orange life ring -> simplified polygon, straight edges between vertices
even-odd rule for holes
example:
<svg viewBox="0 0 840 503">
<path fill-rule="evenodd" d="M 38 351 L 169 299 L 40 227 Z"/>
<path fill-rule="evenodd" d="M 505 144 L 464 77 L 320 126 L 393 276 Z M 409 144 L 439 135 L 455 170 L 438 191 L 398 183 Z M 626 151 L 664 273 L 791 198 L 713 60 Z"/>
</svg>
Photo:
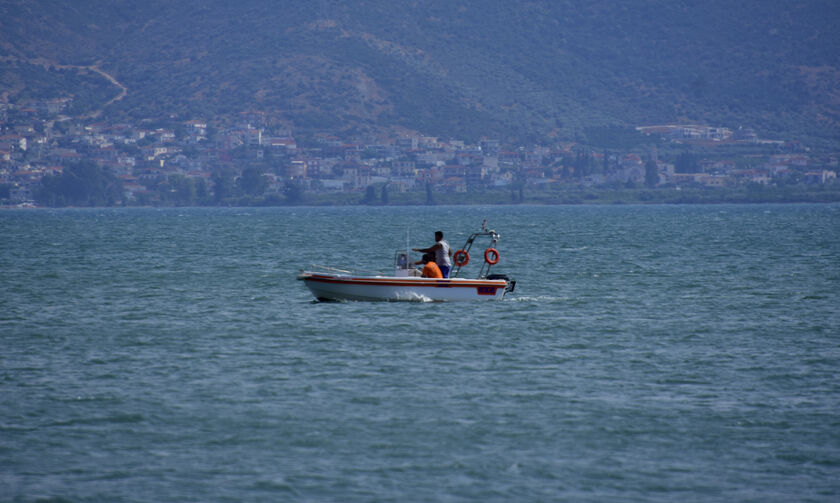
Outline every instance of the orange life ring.
<svg viewBox="0 0 840 503">
<path fill-rule="evenodd" d="M 485 261 L 490 265 L 494 265 L 498 263 L 500 258 L 499 252 L 494 248 L 489 248 L 485 251 L 484 256 Z"/>
<path fill-rule="evenodd" d="M 470 259 L 470 256 L 468 252 L 462 249 L 455 252 L 453 256 L 453 260 L 455 265 L 459 267 L 462 267 L 468 264 Z"/>
</svg>

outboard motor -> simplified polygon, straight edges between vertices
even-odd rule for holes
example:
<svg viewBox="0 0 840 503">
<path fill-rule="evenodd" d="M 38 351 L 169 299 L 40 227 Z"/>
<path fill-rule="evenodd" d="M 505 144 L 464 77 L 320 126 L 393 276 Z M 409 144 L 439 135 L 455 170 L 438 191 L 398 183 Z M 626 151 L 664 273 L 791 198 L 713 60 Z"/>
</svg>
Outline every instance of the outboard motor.
<svg viewBox="0 0 840 503">
<path fill-rule="evenodd" d="M 491 280 L 495 280 L 502 279 L 506 281 L 508 285 L 504 288 L 506 293 L 513 292 L 515 288 L 516 284 L 516 280 L 512 280 L 505 274 L 498 274 L 494 273 L 487 276 L 486 279 Z"/>
</svg>

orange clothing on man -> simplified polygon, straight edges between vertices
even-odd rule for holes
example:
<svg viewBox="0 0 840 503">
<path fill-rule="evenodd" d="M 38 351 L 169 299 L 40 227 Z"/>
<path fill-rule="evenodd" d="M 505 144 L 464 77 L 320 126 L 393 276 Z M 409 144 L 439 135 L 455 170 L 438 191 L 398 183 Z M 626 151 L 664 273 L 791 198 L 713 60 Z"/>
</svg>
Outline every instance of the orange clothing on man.
<svg viewBox="0 0 840 503">
<path fill-rule="evenodd" d="M 434 261 L 430 261 L 425 264 L 420 277 L 427 278 L 436 278 L 443 279 L 443 275 L 438 265 Z"/>
</svg>

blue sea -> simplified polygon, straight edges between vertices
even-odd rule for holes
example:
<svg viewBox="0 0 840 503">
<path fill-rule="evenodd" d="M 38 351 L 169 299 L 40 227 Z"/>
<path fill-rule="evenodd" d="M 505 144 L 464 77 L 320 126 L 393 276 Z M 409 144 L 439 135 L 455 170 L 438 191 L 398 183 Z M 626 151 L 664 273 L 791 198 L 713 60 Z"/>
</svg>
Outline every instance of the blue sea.
<svg viewBox="0 0 840 503">
<path fill-rule="evenodd" d="M 714 205 L 706 206 L 581 206 L 343 207 L 0 210 L 0 501 L 193 502 L 290 501 L 337 502 L 753 501 L 758 502 L 840 502 L 840 205 Z M 483 221 L 501 234 L 499 271 L 517 280 L 516 291 L 499 302 L 449 303 L 318 303 L 295 275 L 316 263 L 365 271 L 389 271 L 397 249 L 430 246 L 438 229 L 456 250 Z M 465 273 L 476 273 L 481 253 L 476 251 Z"/>
</svg>

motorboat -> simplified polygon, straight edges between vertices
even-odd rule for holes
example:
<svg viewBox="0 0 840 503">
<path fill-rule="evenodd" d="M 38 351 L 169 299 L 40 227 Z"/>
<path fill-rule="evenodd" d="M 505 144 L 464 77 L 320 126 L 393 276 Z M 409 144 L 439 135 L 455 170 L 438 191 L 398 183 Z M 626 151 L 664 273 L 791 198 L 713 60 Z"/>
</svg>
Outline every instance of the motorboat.
<svg viewBox="0 0 840 503">
<path fill-rule="evenodd" d="M 393 275 L 355 273 L 351 271 L 324 266 L 313 266 L 312 270 L 302 270 L 296 278 L 302 280 L 318 301 L 418 301 L 422 302 L 445 301 L 500 300 L 508 293 L 514 291 L 516 282 L 503 274 L 490 274 L 491 268 L 499 262 L 500 256 L 497 247 L 500 236 L 496 231 L 486 229 L 486 220 L 481 231 L 471 234 L 463 246 L 452 255 L 453 268 L 449 278 L 424 278 L 412 265 L 412 256 L 409 248 L 395 252 Z M 475 278 L 471 279 L 459 277 L 463 269 L 470 261 L 470 251 L 476 239 L 484 237 L 491 242 L 484 252 L 484 260 Z"/>
</svg>

